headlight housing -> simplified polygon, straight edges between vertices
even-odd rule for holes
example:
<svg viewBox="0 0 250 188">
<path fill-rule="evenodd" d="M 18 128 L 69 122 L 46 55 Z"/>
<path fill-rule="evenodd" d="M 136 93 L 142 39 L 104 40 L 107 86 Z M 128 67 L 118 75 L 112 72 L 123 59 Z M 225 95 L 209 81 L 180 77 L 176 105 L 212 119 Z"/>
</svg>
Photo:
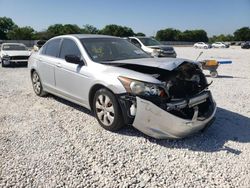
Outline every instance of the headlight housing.
<svg viewBox="0 0 250 188">
<path fill-rule="evenodd" d="M 6 55 L 3 55 L 2 59 L 6 60 L 10 60 L 10 56 Z"/>
<path fill-rule="evenodd" d="M 145 82 L 132 79 L 125 77 L 119 76 L 118 78 L 123 85 L 127 92 L 136 95 L 153 96 L 164 96 L 166 95 L 164 89 L 160 87 L 160 85 Z"/>
</svg>

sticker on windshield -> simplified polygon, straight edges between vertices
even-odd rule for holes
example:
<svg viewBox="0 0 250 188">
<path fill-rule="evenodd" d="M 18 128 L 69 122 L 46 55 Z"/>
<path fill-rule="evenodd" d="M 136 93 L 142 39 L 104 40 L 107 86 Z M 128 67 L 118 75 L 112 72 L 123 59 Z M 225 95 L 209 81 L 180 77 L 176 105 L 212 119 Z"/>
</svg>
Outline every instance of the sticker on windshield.
<svg viewBox="0 0 250 188">
<path fill-rule="evenodd" d="M 139 54 L 143 54 L 143 51 L 139 50 L 134 50 L 135 53 L 139 55 Z"/>
</svg>

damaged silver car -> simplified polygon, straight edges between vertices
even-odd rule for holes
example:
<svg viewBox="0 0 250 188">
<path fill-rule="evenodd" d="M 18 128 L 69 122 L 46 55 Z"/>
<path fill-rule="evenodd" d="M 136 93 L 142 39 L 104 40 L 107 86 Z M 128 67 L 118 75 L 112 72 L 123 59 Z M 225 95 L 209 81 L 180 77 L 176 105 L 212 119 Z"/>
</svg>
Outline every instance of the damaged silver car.
<svg viewBox="0 0 250 188">
<path fill-rule="evenodd" d="M 189 60 L 173 58 L 153 58 L 137 47 L 126 40 L 116 37 L 97 35 L 65 35 L 50 39 L 37 53 L 33 53 L 29 60 L 29 65 L 34 92 L 38 95 L 41 96 L 51 93 L 58 96 L 83 106 L 93 111 L 100 125 L 107 130 L 114 131 L 121 129 L 125 125 L 131 125 L 142 132 L 152 137 L 163 139 L 164 138 L 182 138 L 205 128 L 213 122 L 216 109 L 216 105 L 208 88 L 209 85 L 198 64 Z"/>
</svg>

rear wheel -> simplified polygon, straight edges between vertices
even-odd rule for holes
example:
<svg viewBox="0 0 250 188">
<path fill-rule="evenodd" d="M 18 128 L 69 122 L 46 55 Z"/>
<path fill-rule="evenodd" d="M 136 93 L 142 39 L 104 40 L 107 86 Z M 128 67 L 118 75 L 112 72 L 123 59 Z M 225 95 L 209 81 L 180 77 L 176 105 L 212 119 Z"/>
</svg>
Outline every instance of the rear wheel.
<svg viewBox="0 0 250 188">
<path fill-rule="evenodd" d="M 95 94 L 93 102 L 93 107 L 94 113 L 100 125 L 105 129 L 112 131 L 116 131 L 120 129 L 124 126 L 124 121 L 120 107 L 116 98 L 113 93 L 108 90 L 104 88 L 98 90 Z"/>
<path fill-rule="evenodd" d="M 46 95 L 48 93 L 44 91 L 43 88 L 40 78 L 37 72 L 35 71 L 33 71 L 32 76 L 32 83 L 34 91 L 36 94 L 36 95 L 41 96 L 41 97 Z"/>
</svg>

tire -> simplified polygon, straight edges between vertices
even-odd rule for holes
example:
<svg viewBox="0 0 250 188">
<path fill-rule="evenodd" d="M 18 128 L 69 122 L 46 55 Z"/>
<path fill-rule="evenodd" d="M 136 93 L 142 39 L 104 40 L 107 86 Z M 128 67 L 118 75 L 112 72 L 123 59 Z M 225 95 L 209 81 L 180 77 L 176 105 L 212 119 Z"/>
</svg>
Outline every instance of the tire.
<svg viewBox="0 0 250 188">
<path fill-rule="evenodd" d="M 7 65 L 3 62 L 5 61 L 1 61 L 2 68 L 3 67 L 7 67 Z"/>
<path fill-rule="evenodd" d="M 214 71 L 210 71 L 210 73 L 211 77 L 216 78 L 218 76 L 218 72 L 216 70 Z"/>
<path fill-rule="evenodd" d="M 43 89 L 42 83 L 38 74 L 36 71 L 33 71 L 31 77 L 33 87 L 34 91 L 36 94 L 37 95 L 41 97 L 45 96 L 47 95 L 47 91 L 46 93 Z"/>
<path fill-rule="evenodd" d="M 93 101 L 93 110 L 96 118 L 101 126 L 105 129 L 111 131 L 115 131 L 120 130 L 123 126 L 124 128 L 124 118 L 123 118 L 121 109 L 117 100 L 113 93 L 108 90 L 104 88 L 102 88 L 96 92 Z"/>
</svg>

